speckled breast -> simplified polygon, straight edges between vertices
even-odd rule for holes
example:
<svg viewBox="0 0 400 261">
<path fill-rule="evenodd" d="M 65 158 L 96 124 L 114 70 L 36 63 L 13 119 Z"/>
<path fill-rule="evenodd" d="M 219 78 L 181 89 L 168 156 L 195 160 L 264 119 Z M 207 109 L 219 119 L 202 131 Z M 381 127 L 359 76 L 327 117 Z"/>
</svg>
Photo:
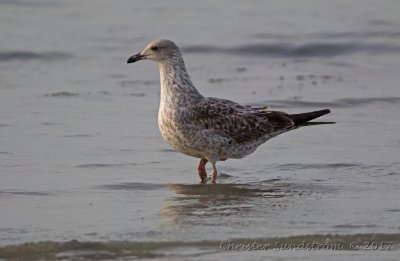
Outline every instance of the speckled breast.
<svg viewBox="0 0 400 261">
<path fill-rule="evenodd" d="M 185 123 L 181 116 L 173 114 L 168 112 L 168 110 L 164 110 L 159 112 L 158 118 L 158 122 L 159 128 L 161 135 L 166 142 L 167 143 L 176 150 L 187 155 L 200 158 L 204 157 L 203 153 L 200 151 L 201 149 L 193 143 L 193 136 L 196 135 L 196 132 L 187 126 L 185 127 Z"/>
</svg>

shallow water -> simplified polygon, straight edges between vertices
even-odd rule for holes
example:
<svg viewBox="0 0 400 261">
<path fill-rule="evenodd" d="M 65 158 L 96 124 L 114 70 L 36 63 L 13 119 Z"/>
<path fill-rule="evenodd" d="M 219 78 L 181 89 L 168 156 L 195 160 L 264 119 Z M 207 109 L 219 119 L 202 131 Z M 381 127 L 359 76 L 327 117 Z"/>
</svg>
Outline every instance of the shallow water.
<svg viewBox="0 0 400 261">
<path fill-rule="evenodd" d="M 288 260 L 294 258 L 301 260 L 396 260 L 399 254 L 400 230 L 399 156 L 400 62 L 400 4 L 396 1 L 301 1 L 301 5 L 286 1 L 240 3 L 203 1 L 184 5 L 181 1 L 108 1 L 104 0 L 70 1 L 7 1 L 0 2 L 0 227 L 0 259 L 107 259 L 216 260 Z M 220 176 L 217 185 L 199 185 L 196 172 L 197 160 L 174 152 L 162 140 L 156 127 L 159 93 L 157 66 L 149 61 L 127 66 L 125 60 L 155 38 L 174 39 L 182 48 L 188 69 L 196 86 L 205 95 L 231 99 L 248 104 L 268 104 L 274 109 L 295 112 L 330 108 L 333 112 L 323 118 L 338 124 L 303 128 L 274 138 L 247 158 L 219 163 Z M 338 243 L 343 249 L 311 251 L 278 251 L 272 247 L 265 251 L 226 251 L 222 242 L 292 243 Z M 350 242 L 364 242 L 393 243 L 389 251 L 378 250 L 355 251 Z"/>
</svg>

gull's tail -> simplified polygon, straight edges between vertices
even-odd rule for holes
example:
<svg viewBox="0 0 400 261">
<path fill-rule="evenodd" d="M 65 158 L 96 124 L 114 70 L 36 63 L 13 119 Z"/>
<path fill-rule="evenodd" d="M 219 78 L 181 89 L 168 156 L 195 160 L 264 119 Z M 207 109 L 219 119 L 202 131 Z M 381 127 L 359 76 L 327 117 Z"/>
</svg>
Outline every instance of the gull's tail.
<svg viewBox="0 0 400 261">
<path fill-rule="evenodd" d="M 309 112 L 297 114 L 291 114 L 287 115 L 294 123 L 296 127 L 325 124 L 333 124 L 336 122 L 309 122 L 314 119 L 322 116 L 331 112 L 328 108 L 323 110 Z"/>
</svg>

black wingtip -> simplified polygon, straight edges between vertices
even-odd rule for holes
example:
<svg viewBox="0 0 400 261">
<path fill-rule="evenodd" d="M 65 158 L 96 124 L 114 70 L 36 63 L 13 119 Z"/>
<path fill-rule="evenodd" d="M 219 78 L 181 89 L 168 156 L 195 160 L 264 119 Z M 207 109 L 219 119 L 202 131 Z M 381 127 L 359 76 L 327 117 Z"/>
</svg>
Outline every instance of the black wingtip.
<svg viewBox="0 0 400 261">
<path fill-rule="evenodd" d="M 293 114 L 287 116 L 294 122 L 295 126 L 301 125 L 314 119 L 322 116 L 331 112 L 330 109 L 323 109 L 325 110 L 321 110 L 310 112 L 303 113 L 297 114 Z"/>
<path fill-rule="evenodd" d="M 329 109 L 325 109 L 320 112 L 324 112 L 326 114 L 330 113 L 332 111 Z"/>
</svg>

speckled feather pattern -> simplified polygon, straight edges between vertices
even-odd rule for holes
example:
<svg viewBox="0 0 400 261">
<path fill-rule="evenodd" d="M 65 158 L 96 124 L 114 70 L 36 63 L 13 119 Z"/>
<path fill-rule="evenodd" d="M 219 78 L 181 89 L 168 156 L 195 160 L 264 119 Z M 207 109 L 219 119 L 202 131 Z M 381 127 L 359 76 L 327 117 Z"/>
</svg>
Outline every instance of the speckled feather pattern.
<svg viewBox="0 0 400 261">
<path fill-rule="evenodd" d="M 206 159 L 212 162 L 222 158 L 241 158 L 255 151 L 257 147 L 271 138 L 292 128 L 294 125 L 291 119 L 287 117 L 285 113 L 266 110 L 268 107 L 256 108 L 249 106 L 244 106 L 230 100 L 202 96 L 192 84 L 190 77 L 185 68 L 184 60 L 178 50 L 170 53 L 170 58 L 159 64 L 160 68 L 161 94 L 158 122 L 161 134 L 165 141 L 178 151 L 191 156 Z"/>
<path fill-rule="evenodd" d="M 194 86 L 187 71 L 180 51 L 176 44 L 168 40 L 156 40 L 151 43 L 141 52 L 128 58 L 128 64 L 144 59 L 152 60 L 158 63 L 160 71 L 161 94 L 158 121 L 160 132 L 164 140 L 176 150 L 190 156 L 201 158 L 198 169 L 201 180 L 205 183 L 207 175 L 204 167 L 208 160 L 213 164 L 212 182 L 215 182 L 217 172 L 215 164 L 218 160 L 224 160 L 230 158 L 242 158 L 254 152 L 256 148 L 268 140 L 280 134 L 304 125 L 310 120 L 329 113 L 329 109 L 299 114 L 289 114 L 277 111 L 272 111 L 266 107 L 255 107 L 242 105 L 229 100 L 202 96 Z M 323 124 L 317 122 L 313 124 Z"/>
</svg>

